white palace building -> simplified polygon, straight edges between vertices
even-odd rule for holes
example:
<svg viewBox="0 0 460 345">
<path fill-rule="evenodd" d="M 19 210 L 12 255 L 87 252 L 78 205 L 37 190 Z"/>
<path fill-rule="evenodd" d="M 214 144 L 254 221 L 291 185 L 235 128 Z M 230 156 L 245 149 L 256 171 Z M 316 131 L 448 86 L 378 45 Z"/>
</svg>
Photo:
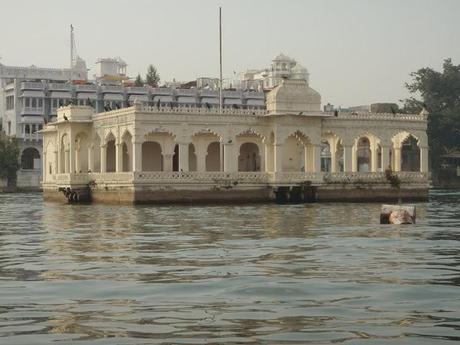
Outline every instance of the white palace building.
<svg viewBox="0 0 460 345">
<path fill-rule="evenodd" d="M 306 79 L 283 79 L 280 84 L 267 93 L 264 107 L 229 106 L 222 108 L 190 104 L 153 102 L 147 103 L 135 97 L 128 107 L 100 112 L 87 105 L 71 105 L 58 108 L 56 121 L 47 123 L 41 132 L 43 137 L 42 162 L 44 197 L 49 200 L 85 201 L 120 203 L 167 202 L 210 202 L 243 201 L 375 200 L 404 198 L 427 199 L 429 185 L 427 127 L 427 111 L 416 114 L 322 112 L 320 95 L 310 88 Z"/>
</svg>

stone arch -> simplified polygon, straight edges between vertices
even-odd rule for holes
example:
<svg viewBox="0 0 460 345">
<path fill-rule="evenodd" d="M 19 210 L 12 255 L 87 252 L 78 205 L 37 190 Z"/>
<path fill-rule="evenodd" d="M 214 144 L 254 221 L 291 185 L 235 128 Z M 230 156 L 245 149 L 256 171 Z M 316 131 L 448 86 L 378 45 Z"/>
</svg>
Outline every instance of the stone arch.
<svg viewBox="0 0 460 345">
<path fill-rule="evenodd" d="M 416 133 L 411 132 L 404 130 L 394 133 L 391 139 L 393 145 L 391 153 L 391 160 L 390 160 L 392 169 L 396 171 L 420 171 L 421 169 L 420 165 L 421 147 L 421 141 L 422 137 Z"/>
<path fill-rule="evenodd" d="M 21 168 L 24 170 L 35 170 L 40 169 L 40 154 L 39 150 L 34 147 L 27 147 L 22 151 L 21 156 Z"/>
<path fill-rule="evenodd" d="M 372 154 L 370 146 L 370 141 L 368 137 L 362 136 L 357 140 L 356 145 L 356 164 L 356 171 L 361 172 L 366 172 L 371 171 L 371 156 Z"/>
<path fill-rule="evenodd" d="M 254 127 L 247 127 L 249 128 L 245 128 L 238 130 L 235 134 L 235 136 L 250 135 L 254 135 L 260 137 L 264 142 L 266 138 L 266 135 L 264 135 L 263 131 Z"/>
<path fill-rule="evenodd" d="M 109 140 L 115 140 L 116 142 L 116 137 L 114 133 L 113 134 L 112 130 L 110 130 L 106 132 L 104 139 L 104 143 L 107 144 Z"/>
<path fill-rule="evenodd" d="M 221 150 L 221 145 L 224 140 L 222 134 L 215 130 L 208 128 L 198 130 L 194 131 L 191 137 L 191 140 L 194 146 L 196 159 L 196 171 L 202 172 L 207 171 L 220 171 L 222 155 Z M 213 144 L 213 146 L 209 145 Z"/>
<path fill-rule="evenodd" d="M 297 129 L 296 131 L 292 132 L 285 138 L 283 146 L 282 163 L 282 171 L 290 172 L 313 171 L 313 162 L 314 156 L 312 142 L 310 138 L 303 132 Z"/>
<path fill-rule="evenodd" d="M 416 137 L 411 134 L 409 134 L 403 141 L 401 144 L 401 171 L 410 171 L 414 172 L 416 171 L 420 171 L 420 152 L 419 141 Z"/>
<path fill-rule="evenodd" d="M 106 141 L 106 172 L 115 172 L 116 170 L 116 139 L 112 132 L 109 132 L 105 139 Z"/>
<path fill-rule="evenodd" d="M 251 142 L 246 142 L 239 146 L 238 167 L 238 171 L 261 171 L 261 159 L 259 150 L 259 146 L 255 143 Z"/>
<path fill-rule="evenodd" d="M 150 160 L 151 162 L 146 165 L 150 171 L 173 171 L 173 162 L 175 154 L 176 141 L 176 137 L 174 133 L 161 127 L 147 133 L 144 137 L 144 142 L 154 142 L 158 144 L 160 148 L 159 154 L 158 151 L 158 147 L 154 144 L 142 145 L 147 150 L 149 150 L 145 158 Z M 144 162 L 144 152 L 142 156 Z M 157 157 L 160 153 L 161 158 Z"/>
<path fill-rule="evenodd" d="M 218 129 L 213 128 L 205 127 L 207 128 L 202 128 L 192 131 L 191 136 L 192 138 L 201 134 L 204 135 L 208 134 L 217 137 L 220 142 L 223 140 L 224 135 L 217 130 Z"/>
<path fill-rule="evenodd" d="M 209 143 L 206 149 L 206 153 L 205 170 L 208 171 L 221 171 L 221 143 L 218 141 L 214 141 L 210 143 Z"/>
<path fill-rule="evenodd" d="M 263 170 L 264 164 L 265 148 L 264 144 L 265 138 L 262 134 L 253 128 L 248 128 L 238 132 L 235 137 L 236 145 L 235 153 L 236 153 L 235 159 L 237 162 L 237 167 L 238 171 L 259 171 Z"/>
<path fill-rule="evenodd" d="M 377 165 L 378 147 L 381 141 L 379 137 L 372 133 L 366 131 L 361 133 L 354 138 L 354 142 L 352 156 L 352 170 L 359 172 L 373 172 L 377 171 Z"/>
<path fill-rule="evenodd" d="M 145 141 L 142 145 L 142 171 L 163 171 L 163 161 L 161 143 L 154 141 Z"/>
<path fill-rule="evenodd" d="M 321 134 L 322 151 L 322 155 L 321 162 L 322 171 L 335 172 L 333 173 L 343 171 L 343 159 L 344 153 L 342 137 L 336 133 L 331 131 L 327 131 Z M 330 152 L 324 152 L 324 145 L 326 141 Z M 330 160 L 328 163 L 329 157 L 330 155 Z"/>
</svg>

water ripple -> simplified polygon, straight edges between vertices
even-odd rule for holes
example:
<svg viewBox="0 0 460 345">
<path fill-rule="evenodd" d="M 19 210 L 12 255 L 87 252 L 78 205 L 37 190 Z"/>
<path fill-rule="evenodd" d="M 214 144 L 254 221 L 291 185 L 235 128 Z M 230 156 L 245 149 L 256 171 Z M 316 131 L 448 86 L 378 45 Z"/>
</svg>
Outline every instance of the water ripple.
<svg viewBox="0 0 460 345">
<path fill-rule="evenodd" d="M 418 222 L 413 226 L 378 225 L 380 204 L 342 204 L 203 206 L 138 206 L 62 205 L 43 202 L 40 194 L 0 194 L 0 344 L 48 344 L 54 341 L 99 344 L 416 344 L 458 343 L 460 339 L 460 245 L 460 192 L 433 191 L 430 202 L 417 204 Z"/>
</svg>

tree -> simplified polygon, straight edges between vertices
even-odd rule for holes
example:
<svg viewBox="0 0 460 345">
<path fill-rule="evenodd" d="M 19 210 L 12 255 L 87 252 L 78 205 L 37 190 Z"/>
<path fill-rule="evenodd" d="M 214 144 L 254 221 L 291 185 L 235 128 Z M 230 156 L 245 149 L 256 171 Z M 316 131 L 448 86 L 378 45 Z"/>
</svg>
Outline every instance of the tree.
<svg viewBox="0 0 460 345">
<path fill-rule="evenodd" d="M 147 84 L 153 87 L 157 87 L 160 81 L 160 76 L 156 69 L 153 65 L 149 65 L 148 68 L 145 80 L 146 84 Z"/>
<path fill-rule="evenodd" d="M 431 166 L 433 173 L 437 173 L 439 169 L 441 156 L 449 150 L 456 149 L 460 149 L 460 65 L 453 65 L 451 59 L 445 59 L 443 65 L 443 71 L 439 72 L 429 68 L 423 68 L 410 74 L 413 79 L 411 83 L 406 83 L 406 86 L 410 93 L 420 95 L 421 100 L 414 97 L 404 100 L 404 110 L 408 112 L 419 112 L 425 105 L 429 112 L 427 133 L 429 142 Z"/>
<path fill-rule="evenodd" d="M 16 182 L 16 173 L 20 166 L 19 161 L 19 154 L 20 152 L 18 144 L 11 138 L 8 138 L 6 135 L 0 134 L 0 178 L 6 178 L 7 180 L 8 186 L 14 186 Z"/>
<path fill-rule="evenodd" d="M 138 74 L 134 82 L 135 86 L 140 87 L 142 87 L 144 84 L 144 82 L 140 74 Z"/>
</svg>

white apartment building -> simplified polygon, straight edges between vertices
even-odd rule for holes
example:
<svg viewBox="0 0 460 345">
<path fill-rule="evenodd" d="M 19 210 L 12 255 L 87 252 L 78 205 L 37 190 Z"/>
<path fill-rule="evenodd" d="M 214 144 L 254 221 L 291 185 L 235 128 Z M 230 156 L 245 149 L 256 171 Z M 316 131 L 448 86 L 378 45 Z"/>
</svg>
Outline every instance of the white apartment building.
<svg viewBox="0 0 460 345">
<path fill-rule="evenodd" d="M 219 106 L 219 92 L 214 88 L 204 87 L 205 83 L 193 89 L 181 89 L 174 86 L 153 88 L 149 86 L 134 87 L 132 83 L 125 83 L 128 79 L 126 72 L 127 64 L 120 58 L 108 58 L 98 59 L 96 63 L 96 74 L 93 81 L 88 80 L 86 64 L 82 59 L 77 57 L 72 67 L 68 69 L 28 67 L 16 67 L 0 65 L 0 116 L 3 130 L 7 135 L 16 137 L 21 147 L 21 168 L 18 174 L 18 187 L 32 187 L 39 188 L 41 179 L 42 137 L 37 131 L 41 130 L 46 123 L 55 121 L 58 108 L 69 104 L 94 107 L 95 112 L 102 112 L 129 106 L 136 100 L 147 106 L 167 107 L 214 108 Z M 247 92 L 240 91 L 223 91 L 223 101 L 224 107 L 247 109 L 259 109 L 265 107 L 264 92 Z M 197 84 L 201 82 L 203 78 L 199 78 Z"/>
</svg>

